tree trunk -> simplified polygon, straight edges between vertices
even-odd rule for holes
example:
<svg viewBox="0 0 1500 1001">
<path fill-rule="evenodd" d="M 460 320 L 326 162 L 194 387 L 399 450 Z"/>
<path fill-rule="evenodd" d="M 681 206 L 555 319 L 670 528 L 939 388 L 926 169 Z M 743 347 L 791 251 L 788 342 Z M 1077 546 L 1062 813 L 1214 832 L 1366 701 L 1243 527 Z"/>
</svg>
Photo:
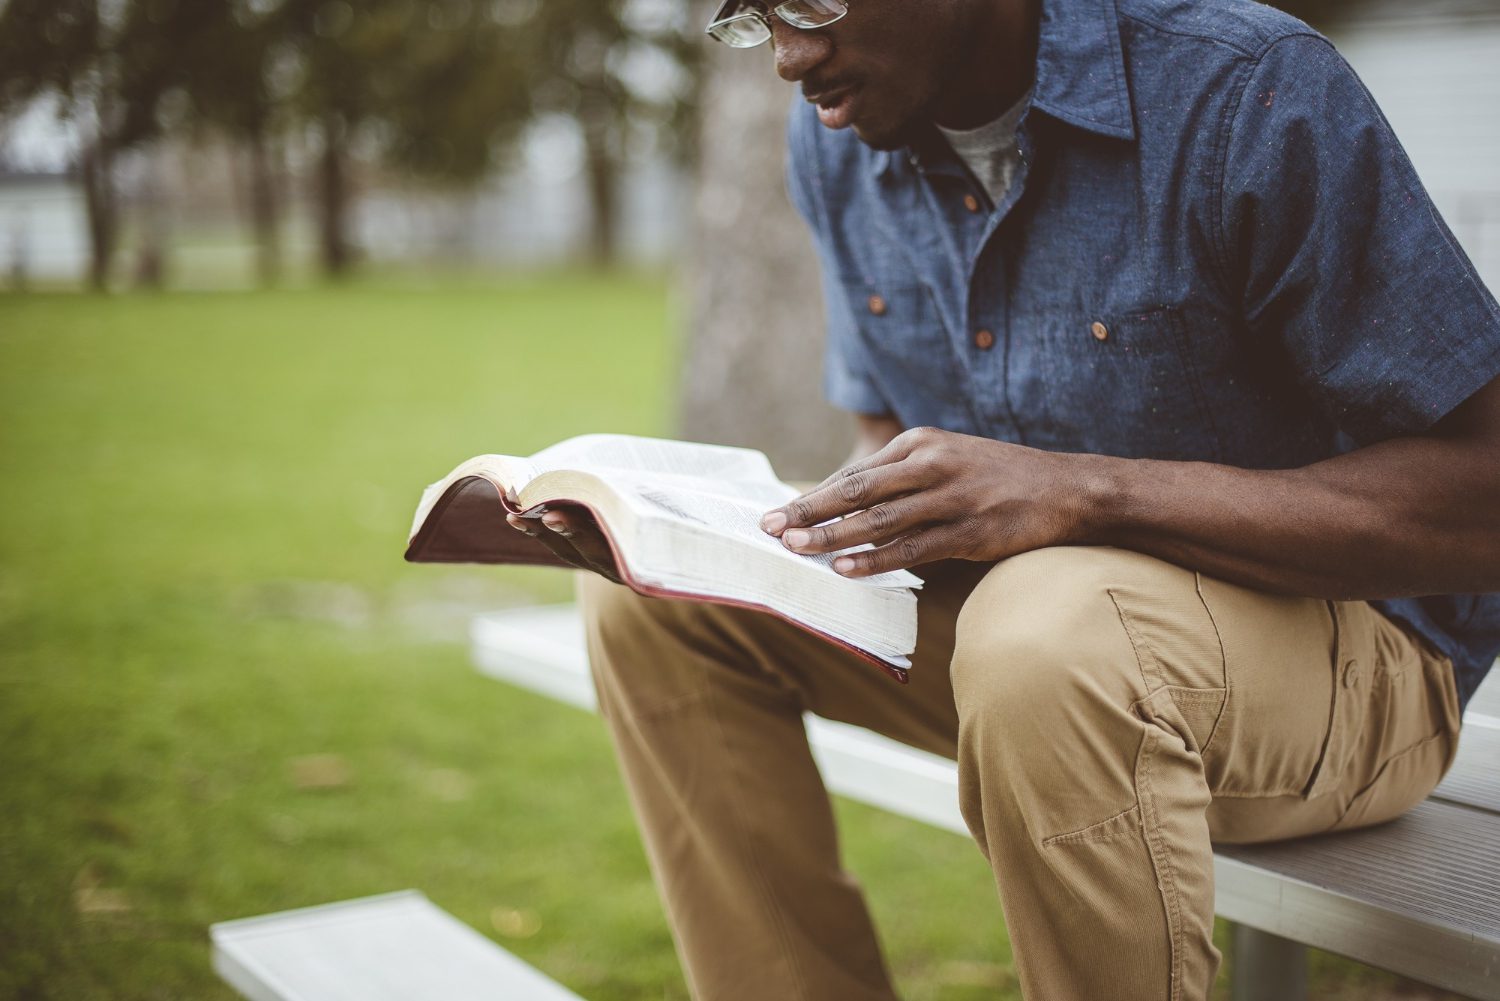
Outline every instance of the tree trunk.
<svg viewBox="0 0 1500 1001">
<path fill-rule="evenodd" d="M 579 116 L 584 142 L 584 172 L 590 209 L 590 227 L 588 249 L 588 262 L 596 268 L 603 268 L 615 263 L 617 252 L 617 227 L 619 162 L 611 141 L 610 111 L 606 97 L 600 96 L 586 100 Z"/>
<path fill-rule="evenodd" d="M 113 176 L 113 153 L 107 138 L 95 137 L 82 150 L 79 163 L 80 180 L 84 191 L 90 246 L 88 284 L 95 291 L 107 290 L 118 238 L 118 198 Z"/>
<path fill-rule="evenodd" d="M 334 115 L 325 119 L 323 134 L 323 148 L 318 167 L 318 201 L 323 265 L 327 277 L 338 278 L 346 275 L 352 263 L 352 253 L 347 234 L 347 216 L 349 204 L 349 188 L 345 130 L 343 121 Z"/>
<path fill-rule="evenodd" d="M 166 191 L 165 167 L 161 150 L 155 147 L 147 151 L 144 158 L 144 180 L 135 197 L 135 213 L 139 226 L 139 243 L 136 260 L 135 283 L 138 288 L 159 290 L 165 287 L 166 281 L 169 224 Z"/>
<path fill-rule="evenodd" d="M 263 126 L 255 126 L 247 133 L 246 140 L 249 168 L 248 180 L 249 192 L 248 202 L 251 227 L 256 248 L 257 277 L 262 286 L 272 286 L 279 280 L 281 269 L 281 251 L 279 233 L 279 209 L 276 176 L 273 158 Z"/>
<path fill-rule="evenodd" d="M 822 479 L 848 454 L 852 421 L 825 403 L 821 391 L 823 320 L 818 267 L 806 227 L 790 204 L 784 187 L 785 120 L 794 93 L 774 76 L 767 50 L 737 51 L 709 42 L 701 94 L 700 148 L 692 244 L 685 273 L 689 329 L 679 425 L 684 438 L 758 447 L 768 453 L 783 478 Z"/>
</svg>

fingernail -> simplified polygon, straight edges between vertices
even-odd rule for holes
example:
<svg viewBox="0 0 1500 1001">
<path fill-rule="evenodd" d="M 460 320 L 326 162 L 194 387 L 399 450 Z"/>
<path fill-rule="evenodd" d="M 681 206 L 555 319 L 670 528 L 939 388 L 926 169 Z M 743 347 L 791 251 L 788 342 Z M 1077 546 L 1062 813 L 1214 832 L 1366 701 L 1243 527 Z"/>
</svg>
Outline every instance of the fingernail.
<svg viewBox="0 0 1500 1001">
<path fill-rule="evenodd" d="M 787 521 L 786 516 L 782 513 L 778 511 L 774 511 L 765 515 L 761 522 L 761 526 L 764 531 L 770 534 L 776 534 L 780 532 L 785 528 Z"/>
<path fill-rule="evenodd" d="M 571 538 L 574 533 L 561 524 L 550 523 L 545 521 L 542 523 L 552 531 L 564 538 Z"/>
<path fill-rule="evenodd" d="M 840 557 L 833 562 L 833 569 L 839 573 L 847 573 L 855 569 L 856 563 L 852 558 L 846 557 Z"/>
<path fill-rule="evenodd" d="M 798 529 L 794 529 L 786 532 L 783 537 L 784 543 L 791 548 L 801 548 L 807 545 L 810 540 L 810 533 L 804 530 Z"/>
</svg>

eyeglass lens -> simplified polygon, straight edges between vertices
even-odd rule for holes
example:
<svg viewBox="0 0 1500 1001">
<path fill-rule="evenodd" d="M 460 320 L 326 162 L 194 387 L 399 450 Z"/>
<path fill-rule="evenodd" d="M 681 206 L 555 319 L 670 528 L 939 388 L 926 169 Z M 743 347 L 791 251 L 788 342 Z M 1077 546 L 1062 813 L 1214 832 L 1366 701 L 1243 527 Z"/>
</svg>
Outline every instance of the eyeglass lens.
<svg viewBox="0 0 1500 1001">
<path fill-rule="evenodd" d="M 770 39 L 771 32 L 763 14 L 746 8 L 741 4 L 726 3 L 715 20 L 707 29 L 711 36 L 733 47 L 740 48 L 754 47 Z M 788 0 L 773 9 L 772 13 L 798 29 L 811 29 L 827 25 L 843 17 L 848 9 L 843 0 Z"/>
</svg>

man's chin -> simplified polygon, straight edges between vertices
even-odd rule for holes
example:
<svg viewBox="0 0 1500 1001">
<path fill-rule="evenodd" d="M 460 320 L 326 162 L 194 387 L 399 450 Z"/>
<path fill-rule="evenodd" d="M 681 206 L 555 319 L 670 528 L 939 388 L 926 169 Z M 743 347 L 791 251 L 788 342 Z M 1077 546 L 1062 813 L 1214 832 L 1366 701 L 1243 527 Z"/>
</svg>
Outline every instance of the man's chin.
<svg viewBox="0 0 1500 1001">
<path fill-rule="evenodd" d="M 862 143 L 876 151 L 893 151 L 902 149 L 911 145 L 918 132 L 917 126 L 910 122 L 903 122 L 895 126 L 883 126 L 878 123 L 856 122 L 851 127 L 853 132 Z"/>
</svg>

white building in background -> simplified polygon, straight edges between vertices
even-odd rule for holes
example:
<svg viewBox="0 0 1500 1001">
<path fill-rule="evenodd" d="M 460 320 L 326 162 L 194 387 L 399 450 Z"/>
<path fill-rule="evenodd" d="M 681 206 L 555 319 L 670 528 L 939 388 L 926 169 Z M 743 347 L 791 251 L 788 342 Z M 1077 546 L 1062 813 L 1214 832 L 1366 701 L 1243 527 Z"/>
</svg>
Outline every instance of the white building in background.
<svg viewBox="0 0 1500 1001">
<path fill-rule="evenodd" d="M 564 115 L 546 117 L 530 129 L 515 166 L 471 192 L 422 194 L 400 189 L 366 192 L 355 209 L 354 242 L 373 260 L 447 261 L 489 267 L 550 267 L 581 259 L 587 250 L 592 214 L 583 171 L 583 145 L 576 124 Z M 616 231 L 620 258 L 629 264 L 669 264 L 682 244 L 690 206 L 690 177 L 663 157 L 643 158 L 622 167 L 618 182 Z"/>
<path fill-rule="evenodd" d="M 72 178 L 64 174 L 10 172 L 0 171 L 0 289 L 32 281 L 50 284 L 81 281 L 86 272 L 89 256 L 87 218 L 81 190 Z"/>
<path fill-rule="evenodd" d="M 1500 0 L 1369 0 L 1330 35 L 1377 100 L 1412 159 L 1425 187 L 1493 293 L 1500 294 Z"/>
</svg>

